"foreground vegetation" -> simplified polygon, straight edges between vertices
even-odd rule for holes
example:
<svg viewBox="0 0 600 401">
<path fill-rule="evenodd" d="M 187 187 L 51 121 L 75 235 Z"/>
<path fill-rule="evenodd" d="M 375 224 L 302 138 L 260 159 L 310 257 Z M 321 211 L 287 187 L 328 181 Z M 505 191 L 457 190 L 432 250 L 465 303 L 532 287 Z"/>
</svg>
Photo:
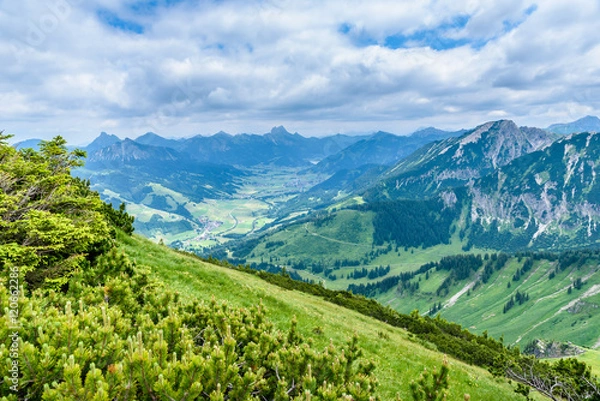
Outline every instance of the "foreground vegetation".
<svg viewBox="0 0 600 401">
<path fill-rule="evenodd" d="M 97 194 L 89 190 L 89 183 L 70 177 L 70 169 L 80 164 L 83 153 L 66 151 L 61 137 L 42 144 L 40 153 L 29 150 L 17 152 L 5 143 L 2 136 L 2 222 L 4 230 L 1 244 L 2 282 L 10 291 L 0 293 L 0 305 L 5 312 L 0 324 L 0 372 L 3 400 L 32 399 L 56 400 L 75 399 L 87 400 L 184 399 L 236 400 L 263 399 L 283 400 L 304 398 L 370 400 L 376 385 L 372 364 L 362 359 L 356 337 L 340 350 L 333 345 L 318 349 L 300 335 L 293 320 L 288 331 L 275 330 L 259 304 L 247 309 L 231 308 L 221 302 L 180 302 L 177 294 L 162 285 L 117 249 L 114 240 L 117 232 L 132 233 L 132 221 L 122 207 L 118 212 L 101 202 Z"/>
<path fill-rule="evenodd" d="M 61 138 L 42 144 L 40 152 L 14 150 L 0 137 L 0 148 L 1 282 L 9 291 L 1 291 L 0 306 L 4 312 L 0 320 L 0 384 L 2 399 L 87 400 L 141 399 L 280 400 L 300 399 L 347 400 L 392 399 L 398 394 L 405 399 L 443 399 L 465 399 L 467 392 L 474 399 L 523 399 L 530 389 L 520 384 L 514 389 L 503 376 L 531 386 L 556 399 L 598 399 L 597 383 L 586 365 L 571 359 L 549 365 L 520 355 L 487 336 L 476 336 L 444 320 L 402 315 L 371 300 L 290 279 L 286 274 L 277 275 L 207 263 L 131 235 L 132 221 L 123 208 L 115 210 L 100 201 L 87 182 L 70 177 L 70 169 L 80 164 L 83 153 L 67 151 Z M 446 361 L 441 351 L 457 358 Z"/>
</svg>

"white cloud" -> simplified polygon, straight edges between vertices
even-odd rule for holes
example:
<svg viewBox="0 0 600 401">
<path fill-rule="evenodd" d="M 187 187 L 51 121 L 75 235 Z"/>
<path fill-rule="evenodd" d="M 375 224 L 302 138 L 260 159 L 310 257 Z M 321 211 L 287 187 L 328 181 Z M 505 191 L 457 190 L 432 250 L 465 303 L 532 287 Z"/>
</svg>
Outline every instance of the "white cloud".
<svg viewBox="0 0 600 401">
<path fill-rule="evenodd" d="M 262 132 L 279 123 L 306 134 L 384 130 L 401 133 L 426 125 L 454 128 L 467 127 L 492 118 L 515 118 L 518 123 L 543 125 L 599 113 L 600 79 L 600 31 L 596 27 L 600 9 L 596 0 L 534 2 L 521 0 L 490 3 L 482 0 L 396 1 L 307 1 L 276 0 L 258 1 L 187 2 L 143 12 L 132 8 L 133 1 L 101 0 L 26 0 L 14 2 L 0 0 L 0 23 L 3 28 L 0 50 L 3 63 L 0 85 L 2 129 L 27 137 L 63 134 L 72 142 L 86 142 L 104 128 L 123 136 L 136 136 L 150 129 L 166 136 L 216 132 L 221 129 L 233 132 Z M 388 36 L 421 35 L 412 48 L 388 48 L 383 46 Z M 449 44 L 433 50 L 426 44 L 439 37 Z M 99 11 L 109 13 L 115 28 L 99 17 Z M 141 26 L 141 35 L 126 29 Z"/>
</svg>

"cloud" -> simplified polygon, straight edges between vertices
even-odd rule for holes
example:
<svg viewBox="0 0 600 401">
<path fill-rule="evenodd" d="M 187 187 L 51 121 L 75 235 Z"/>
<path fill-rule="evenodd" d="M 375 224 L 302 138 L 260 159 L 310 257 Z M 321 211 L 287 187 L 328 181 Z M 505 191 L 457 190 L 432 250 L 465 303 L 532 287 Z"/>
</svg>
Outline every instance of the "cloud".
<svg viewBox="0 0 600 401">
<path fill-rule="evenodd" d="M 449 128 L 467 127 L 500 116 L 518 119 L 517 123 L 546 125 L 586 114 L 599 114 L 600 32 L 596 28 L 600 11 L 598 2 L 590 0 L 532 2 L 524 0 L 496 2 L 465 0 L 396 1 L 388 0 L 367 1 L 257 0 L 253 1 L 125 0 L 23 0 L 18 2 L 0 1 L 0 23 L 4 27 L 0 47 L 3 64 L 0 86 L 2 129 L 27 137 L 63 134 L 72 142 L 85 143 L 104 128 L 123 136 L 134 137 L 149 130 L 171 137 L 226 130 L 232 132 L 265 132 L 275 125 L 286 124 L 289 129 L 308 134 L 386 130 L 403 134 L 425 124 Z"/>
</svg>

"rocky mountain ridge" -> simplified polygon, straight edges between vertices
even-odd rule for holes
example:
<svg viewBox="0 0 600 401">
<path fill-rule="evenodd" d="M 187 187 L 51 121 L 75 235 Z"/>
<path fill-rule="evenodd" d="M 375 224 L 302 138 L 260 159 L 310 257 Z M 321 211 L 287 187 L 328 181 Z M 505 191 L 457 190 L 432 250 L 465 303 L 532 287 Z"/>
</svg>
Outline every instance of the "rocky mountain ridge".
<svg viewBox="0 0 600 401">
<path fill-rule="evenodd" d="M 595 116 L 589 116 L 589 115 L 569 123 L 562 123 L 550 125 L 546 130 L 552 132 L 563 135 L 582 132 L 600 132 L 600 119 Z"/>
<path fill-rule="evenodd" d="M 191 138 L 173 139 L 167 139 L 153 133 L 147 133 L 133 140 L 127 139 L 120 142 L 128 141 L 125 146 L 133 146 L 131 142 L 145 146 L 150 146 L 163 149 L 163 155 L 172 151 L 177 152 L 178 157 L 185 158 L 196 162 L 249 167 L 260 165 L 270 165 L 294 167 L 307 166 L 337 152 L 354 143 L 364 138 L 360 136 L 334 135 L 321 138 L 305 137 L 297 133 L 290 133 L 282 125 L 274 128 L 264 135 L 250 134 L 231 135 L 222 131 L 210 136 L 197 135 Z M 91 158 L 95 160 L 102 158 L 124 158 L 129 157 L 117 148 L 106 149 L 100 154 L 96 154 L 99 149 L 94 146 L 91 150 Z M 100 136 L 94 143 L 104 137 Z"/>
<path fill-rule="evenodd" d="M 600 170 L 600 134 L 592 133 L 580 133 L 561 138 L 548 147 L 524 156 L 497 170 L 491 174 L 469 183 L 469 193 L 472 200 L 470 216 L 471 221 L 479 223 L 499 231 L 511 231 L 520 235 L 529 232 L 527 246 L 536 245 L 546 247 L 563 248 L 568 245 L 575 246 L 579 244 L 600 241 L 600 184 L 598 177 Z"/>
<path fill-rule="evenodd" d="M 451 138 L 425 146 L 398 163 L 383 174 L 381 182 L 366 193 L 369 199 L 386 199 L 409 198 L 417 199 L 438 194 L 446 188 L 455 187 L 466 184 L 469 180 L 481 177 L 521 156 L 542 148 L 551 144 L 555 136 L 537 128 L 519 127 L 509 119 L 485 123 L 456 138 Z"/>
</svg>

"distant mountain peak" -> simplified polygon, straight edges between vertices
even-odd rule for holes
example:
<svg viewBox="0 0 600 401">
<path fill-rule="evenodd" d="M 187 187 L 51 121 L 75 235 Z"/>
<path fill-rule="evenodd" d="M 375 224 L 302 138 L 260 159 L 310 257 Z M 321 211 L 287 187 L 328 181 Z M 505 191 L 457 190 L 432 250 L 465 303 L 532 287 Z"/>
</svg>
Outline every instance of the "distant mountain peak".
<svg viewBox="0 0 600 401">
<path fill-rule="evenodd" d="M 393 136 L 397 136 L 393 134 L 388 132 L 382 131 L 381 130 L 376 132 L 372 135 L 373 138 L 382 137 Z"/>
<path fill-rule="evenodd" d="M 138 141 L 139 139 L 148 138 L 155 138 L 160 137 L 159 135 L 153 132 L 146 132 L 145 134 L 141 135 L 134 140 Z"/>
<path fill-rule="evenodd" d="M 100 149 L 110 146 L 121 141 L 119 137 L 113 134 L 109 134 L 103 131 L 102 131 L 98 137 L 88 145 L 84 148 L 89 152 L 93 152 Z"/>
<path fill-rule="evenodd" d="M 545 129 L 554 133 L 566 135 L 567 134 L 582 132 L 600 132 L 600 119 L 595 116 L 588 115 L 575 121 L 567 123 L 560 123 L 551 125 Z"/>
<path fill-rule="evenodd" d="M 469 143 L 475 143 L 481 140 L 482 135 L 490 130 L 496 122 L 487 122 L 477 127 L 471 132 L 466 134 L 461 138 L 459 143 L 461 147 Z"/>
<path fill-rule="evenodd" d="M 128 138 L 123 139 L 125 140 L 115 142 L 107 146 L 93 150 L 88 160 L 93 163 L 114 162 L 124 163 L 143 160 L 154 160 L 173 161 L 182 158 L 174 149 L 163 147 L 144 144 Z"/>
<path fill-rule="evenodd" d="M 115 139 L 119 140 L 121 139 L 117 136 L 113 134 L 110 134 L 106 133 L 108 132 L 102 131 L 98 137 L 95 139 L 100 139 L 104 140 L 109 139 L 113 140 Z"/>
<path fill-rule="evenodd" d="M 275 135 L 291 135 L 291 133 L 290 132 L 286 130 L 284 126 L 276 126 L 271 129 L 270 134 Z"/>
<path fill-rule="evenodd" d="M 430 127 L 425 127 L 417 129 L 417 130 L 409 135 L 410 136 L 416 138 L 429 138 L 432 140 L 436 140 L 445 139 L 451 137 L 455 137 L 463 134 L 467 130 L 461 130 L 453 132 L 449 131 L 442 130 L 432 126 Z"/>
<path fill-rule="evenodd" d="M 600 123 L 600 118 L 599 118 L 596 116 L 588 115 L 576 121 L 581 122 L 589 122 Z"/>
<path fill-rule="evenodd" d="M 485 123 L 468 132 L 459 138 L 459 147 L 454 157 L 463 157 L 463 152 L 462 148 L 469 144 L 481 144 L 484 157 L 491 162 L 494 168 L 504 165 L 516 158 L 522 155 L 542 148 L 550 144 L 552 140 L 551 136 L 546 132 L 538 128 L 518 127 L 513 120 L 499 120 Z"/>
<path fill-rule="evenodd" d="M 161 136 L 153 132 L 148 132 L 136 138 L 134 141 L 139 144 L 169 148 L 176 149 L 182 141 L 181 139 L 168 139 Z"/>
<path fill-rule="evenodd" d="M 14 148 L 18 149 L 31 148 L 35 150 L 39 150 L 39 145 L 42 140 L 43 139 L 26 139 L 28 140 L 21 141 L 14 144 L 13 145 Z"/>
</svg>

